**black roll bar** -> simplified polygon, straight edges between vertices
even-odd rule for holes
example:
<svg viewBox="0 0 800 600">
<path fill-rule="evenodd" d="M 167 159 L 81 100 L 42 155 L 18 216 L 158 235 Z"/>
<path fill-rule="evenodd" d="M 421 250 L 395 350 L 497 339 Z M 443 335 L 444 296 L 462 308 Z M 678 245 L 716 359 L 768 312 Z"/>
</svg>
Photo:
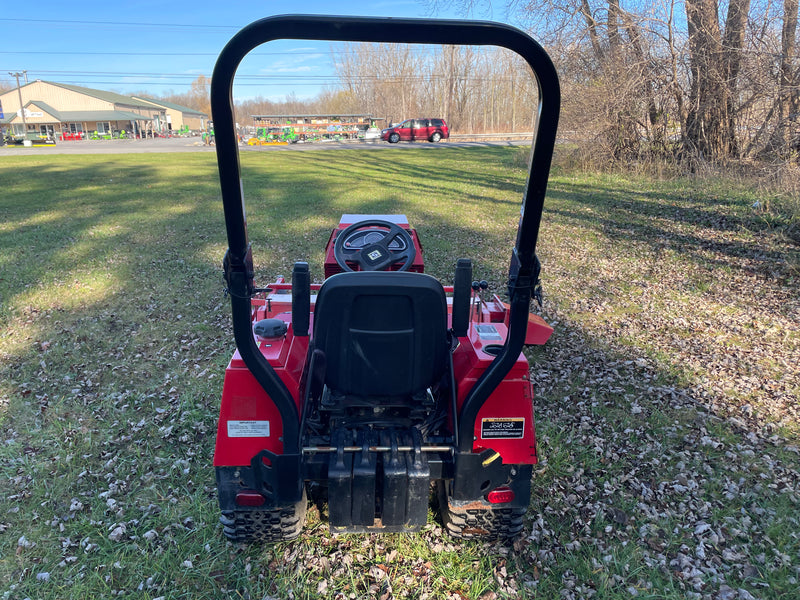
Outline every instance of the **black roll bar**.
<svg viewBox="0 0 800 600">
<path fill-rule="evenodd" d="M 480 409 L 514 364 L 523 346 L 531 297 L 538 273 L 535 250 L 556 134 L 560 104 L 560 91 L 557 73 L 548 55 L 538 43 L 522 31 L 504 24 L 476 21 L 305 15 L 283 15 L 258 20 L 240 30 L 223 49 L 212 72 L 211 103 L 220 181 L 229 247 L 226 257 L 226 276 L 232 298 L 233 325 L 237 346 L 244 362 L 277 406 L 283 421 L 283 443 L 285 453 L 299 453 L 299 415 L 291 394 L 259 351 L 251 331 L 250 313 L 243 300 L 253 294 L 253 273 L 240 173 L 232 94 L 234 75 L 242 59 L 258 45 L 280 39 L 460 45 L 489 45 L 503 47 L 515 52 L 527 61 L 536 76 L 539 92 L 537 129 L 533 142 L 530 172 L 523 196 L 522 211 L 509 276 L 510 311 L 508 336 L 503 349 L 483 374 L 464 401 L 459 418 L 459 452 L 471 452 L 475 420 Z"/>
</svg>

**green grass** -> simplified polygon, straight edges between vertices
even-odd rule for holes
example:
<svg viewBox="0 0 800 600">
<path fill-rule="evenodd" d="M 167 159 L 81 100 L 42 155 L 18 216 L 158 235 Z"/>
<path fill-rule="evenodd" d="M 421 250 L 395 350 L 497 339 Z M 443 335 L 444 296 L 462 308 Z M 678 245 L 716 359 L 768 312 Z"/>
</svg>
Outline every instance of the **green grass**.
<svg viewBox="0 0 800 600">
<path fill-rule="evenodd" d="M 790 598 L 796 589 L 798 542 L 796 429 L 765 402 L 763 389 L 728 387 L 703 399 L 725 416 L 749 406 L 761 423 L 782 435 L 750 457 L 737 448 L 745 432 L 684 400 L 712 388 L 717 364 L 728 364 L 731 372 L 781 386 L 781 395 L 797 397 L 796 359 L 800 338 L 791 326 L 797 291 L 797 248 L 772 233 L 747 191 L 693 182 L 560 173 L 551 183 L 540 248 L 548 319 L 560 322 L 549 345 L 531 350 L 537 394 L 537 428 L 542 465 L 536 468 L 528 537 L 510 546 L 455 542 L 444 536 L 433 515 L 421 535 L 329 536 L 323 518 L 312 509 L 306 531 L 295 543 L 237 548 L 225 542 L 218 522 L 212 455 L 222 376 L 233 346 L 220 266 L 226 246 L 215 163 L 209 154 L 5 157 L 0 169 L 0 392 L 0 593 L 3 598 L 419 598 L 631 598 L 684 598 L 688 587 L 668 562 L 696 542 L 687 514 L 699 515 L 734 541 L 748 514 L 752 544 L 747 571 L 725 569 L 727 585 L 749 589 L 758 598 Z M 423 240 L 428 272 L 449 281 L 457 257 L 473 257 L 476 275 L 502 291 L 525 181 L 518 154 L 511 148 L 412 150 L 242 153 L 249 228 L 260 283 L 288 275 L 295 260 L 309 260 L 314 280 L 322 280 L 322 248 L 342 213 L 406 213 Z M 682 470 L 697 471 L 697 490 L 684 497 L 672 487 Z M 728 501 L 726 484 L 742 480 L 741 493 Z M 729 293 L 740 285 L 758 286 L 758 295 Z M 643 501 L 642 485 L 654 495 Z M 763 339 L 775 351 L 762 353 Z"/>
</svg>

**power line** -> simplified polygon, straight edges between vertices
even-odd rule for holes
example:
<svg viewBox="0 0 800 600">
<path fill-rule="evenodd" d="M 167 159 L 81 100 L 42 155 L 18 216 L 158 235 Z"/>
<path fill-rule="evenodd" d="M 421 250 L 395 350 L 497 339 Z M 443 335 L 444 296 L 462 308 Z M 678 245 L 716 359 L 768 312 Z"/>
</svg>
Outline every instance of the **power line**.
<svg viewBox="0 0 800 600">
<path fill-rule="evenodd" d="M 217 52 L 204 53 L 198 52 L 194 53 L 182 52 L 128 52 L 72 51 L 0 51 L 0 54 L 17 55 L 50 55 L 54 56 L 69 55 L 105 56 L 109 55 L 118 56 L 206 56 L 216 57 L 220 54 Z M 251 53 L 247 56 L 313 56 L 326 53 L 325 51 L 298 52 L 257 52 Z M 330 53 L 343 54 L 348 53 L 345 51 L 333 51 Z"/>
<path fill-rule="evenodd" d="M 81 20 L 49 19 L 13 18 L 0 18 L 0 22 L 46 23 L 58 25 L 108 25 L 130 27 L 160 27 L 179 28 L 196 29 L 200 28 L 217 29 L 240 29 L 242 25 L 218 25 L 171 23 L 122 22 L 116 21 L 93 21 Z"/>
<path fill-rule="evenodd" d="M 156 78 L 171 77 L 194 80 L 201 76 L 205 76 L 209 80 L 209 76 L 198 73 L 171 73 L 149 72 L 123 72 L 101 71 L 76 71 L 54 70 L 36 70 L 35 73 L 42 75 L 57 75 L 80 76 L 88 77 L 103 76 L 136 77 L 152 77 Z M 334 75 L 312 75 L 274 74 L 252 75 L 240 74 L 236 76 L 236 80 L 245 79 L 293 79 L 308 80 L 331 79 Z M 362 77 L 374 77 L 368 75 Z M 29 70 L 32 74 L 35 71 Z"/>
<path fill-rule="evenodd" d="M 219 52 L 146 52 L 114 51 L 60 51 L 0 50 L 0 55 L 42 55 L 49 56 L 74 55 L 103 56 L 107 55 L 120 56 L 207 56 L 215 57 L 219 56 Z M 324 50 L 302 51 L 252 52 L 246 56 L 315 56 L 321 54 L 341 55 L 384 54 L 383 50 L 362 49 L 354 50 L 329 48 Z"/>
<path fill-rule="evenodd" d="M 151 86 L 184 86 L 188 83 L 184 81 L 177 81 L 135 80 L 131 81 L 127 80 L 123 81 L 118 80 L 114 81 L 92 81 L 88 82 L 84 80 L 60 80 L 54 83 L 70 84 L 85 87 L 97 85 L 122 86 L 142 85 Z M 318 87 L 321 85 L 332 84 L 330 85 L 338 84 L 338 81 L 331 80 L 320 82 L 292 82 L 291 85 L 295 87 L 304 86 Z M 275 85 L 281 82 L 263 82 L 261 83 L 235 83 L 235 87 L 263 87 L 266 85 Z"/>
<path fill-rule="evenodd" d="M 193 73 L 123 72 L 103 71 L 29 70 L 28 73 L 34 73 L 38 76 L 62 76 L 88 78 L 92 79 L 98 77 L 142 78 L 156 82 L 160 79 L 167 78 L 173 78 L 177 84 L 180 79 L 194 81 L 204 74 Z M 333 74 L 324 75 L 296 74 L 279 74 L 259 74 L 255 75 L 237 74 L 234 83 L 238 83 L 246 81 L 263 82 L 286 81 L 305 81 L 311 83 L 338 82 L 343 79 Z M 439 74 L 425 74 L 410 76 L 395 76 L 362 74 L 345 77 L 344 80 L 358 83 L 378 81 L 391 82 L 407 82 L 411 83 L 431 81 L 441 81 L 450 79 L 449 75 Z M 488 77 L 472 76 L 467 79 L 472 82 L 495 82 L 510 81 L 509 77 L 497 75 Z M 205 76 L 209 81 L 211 77 Z"/>
</svg>

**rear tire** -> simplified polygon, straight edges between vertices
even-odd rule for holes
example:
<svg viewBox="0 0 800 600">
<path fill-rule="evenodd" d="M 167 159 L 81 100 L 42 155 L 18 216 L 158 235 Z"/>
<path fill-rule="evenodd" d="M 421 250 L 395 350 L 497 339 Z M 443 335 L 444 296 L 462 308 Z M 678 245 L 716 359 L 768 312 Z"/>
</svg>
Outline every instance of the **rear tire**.
<svg viewBox="0 0 800 600">
<path fill-rule="evenodd" d="M 220 520 L 223 526 L 224 535 L 230 540 L 237 543 L 289 541 L 299 536 L 304 526 L 307 508 L 307 496 L 304 488 L 301 500 L 293 506 L 280 509 L 262 510 L 243 510 L 223 511 Z"/>
<path fill-rule="evenodd" d="M 482 498 L 474 501 L 462 502 L 456 502 L 448 495 L 446 483 L 439 481 L 437 485 L 440 512 L 443 526 L 450 536 L 460 539 L 507 540 L 515 537 L 522 532 L 524 525 L 524 517 L 527 511 L 527 507 L 504 507 L 489 503 Z"/>
<path fill-rule="evenodd" d="M 439 142 L 442 138 L 442 134 L 438 132 L 434 132 L 431 136 L 430 141 L 434 143 L 435 143 Z"/>
</svg>

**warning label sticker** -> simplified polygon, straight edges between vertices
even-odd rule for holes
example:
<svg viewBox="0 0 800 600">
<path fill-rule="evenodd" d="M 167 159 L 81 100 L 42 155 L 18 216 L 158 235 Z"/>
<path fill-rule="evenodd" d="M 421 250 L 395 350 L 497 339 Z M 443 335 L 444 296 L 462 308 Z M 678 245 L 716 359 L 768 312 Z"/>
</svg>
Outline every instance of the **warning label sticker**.
<svg viewBox="0 0 800 600">
<path fill-rule="evenodd" d="M 524 430 L 525 418 L 484 418 L 481 422 L 481 439 L 520 439 L 524 437 Z"/>
<path fill-rule="evenodd" d="M 270 425 L 269 421 L 257 420 L 229 420 L 227 423 L 227 429 L 228 437 L 232 438 L 251 437 L 269 437 L 270 433 Z"/>
</svg>

